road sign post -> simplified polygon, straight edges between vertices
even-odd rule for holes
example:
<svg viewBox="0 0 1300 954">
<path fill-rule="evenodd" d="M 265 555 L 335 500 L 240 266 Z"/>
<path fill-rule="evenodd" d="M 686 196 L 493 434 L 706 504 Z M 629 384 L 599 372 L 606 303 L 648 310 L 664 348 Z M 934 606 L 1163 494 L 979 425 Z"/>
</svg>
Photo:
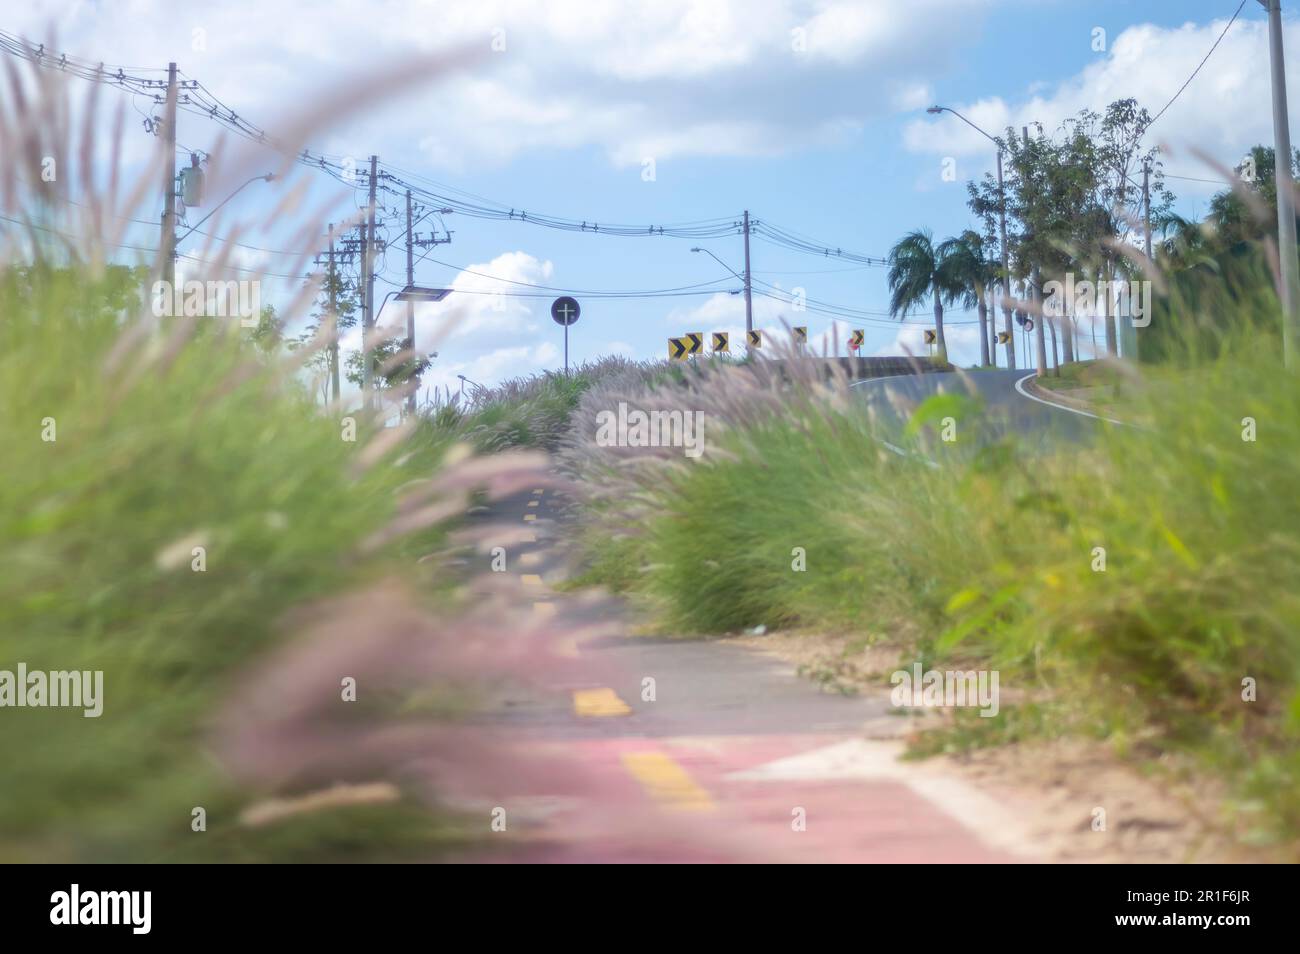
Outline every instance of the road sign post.
<svg viewBox="0 0 1300 954">
<path fill-rule="evenodd" d="M 565 375 L 569 374 L 569 361 L 568 332 L 569 326 L 575 323 L 580 315 L 580 307 L 577 301 L 569 296 L 563 296 L 554 300 L 551 306 L 551 315 L 554 321 L 564 327 L 564 341 Z"/>
</svg>

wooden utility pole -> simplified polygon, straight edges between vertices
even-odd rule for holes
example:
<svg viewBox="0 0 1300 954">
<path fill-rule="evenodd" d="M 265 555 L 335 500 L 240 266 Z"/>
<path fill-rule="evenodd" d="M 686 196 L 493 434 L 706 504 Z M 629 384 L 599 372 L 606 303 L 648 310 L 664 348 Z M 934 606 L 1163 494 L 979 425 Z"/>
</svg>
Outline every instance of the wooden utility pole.
<svg viewBox="0 0 1300 954">
<path fill-rule="evenodd" d="M 1297 258 L 1297 243 L 1294 188 L 1291 165 L 1292 152 L 1290 140 L 1281 9 L 1281 0 L 1259 0 L 1268 13 L 1271 84 L 1275 149 L 1274 169 L 1278 219 L 1278 245 L 1280 269 L 1279 296 L 1282 312 L 1282 342 L 1284 365 L 1294 371 L 1300 362 L 1297 357 L 1300 335 L 1300 263 Z"/>
<path fill-rule="evenodd" d="M 337 276 L 335 268 L 335 252 L 333 227 L 331 222 L 328 234 L 328 262 L 329 304 L 332 327 L 330 347 L 330 364 L 332 400 L 336 405 L 340 398 L 339 336 L 340 336 L 339 318 L 337 302 Z"/>
<path fill-rule="evenodd" d="M 1029 300 L 1040 306 L 1030 310 L 1032 316 L 1036 318 L 1034 330 L 1034 336 L 1036 356 L 1036 375 L 1045 377 L 1047 373 L 1046 339 L 1044 325 L 1047 319 L 1042 304 L 1040 285 L 1040 275 L 1038 265 L 1034 263 L 1029 278 Z M 1029 142 L 1027 125 L 1022 127 L 1022 141 L 1027 147 Z"/>
<path fill-rule="evenodd" d="M 413 260 L 412 205 L 411 192 L 408 188 L 405 195 L 406 203 L 406 283 L 408 287 L 414 284 Z M 409 355 L 408 360 L 413 368 L 416 360 L 414 348 L 415 344 L 415 330 L 414 303 L 408 299 L 406 304 L 407 316 L 407 332 L 405 348 Z M 417 384 L 413 375 L 411 380 L 407 382 L 411 389 L 407 397 L 407 412 L 413 416 L 416 409 L 416 396 Z"/>
<path fill-rule="evenodd" d="M 752 308 L 752 296 L 750 250 L 750 230 L 749 213 L 745 209 L 743 226 L 744 236 L 744 257 L 745 261 L 744 282 L 744 290 L 746 314 L 746 338 L 748 351 L 749 332 L 753 331 Z"/>
<path fill-rule="evenodd" d="M 374 245 L 376 210 L 377 170 L 377 156 L 371 155 L 370 159 L 369 198 L 367 223 L 363 230 L 363 278 L 365 282 L 362 344 L 363 358 L 363 404 L 368 409 L 372 406 L 371 395 L 373 385 L 373 357 L 371 335 L 376 317 L 374 313 Z"/>
<path fill-rule="evenodd" d="M 176 193 L 176 120 L 178 92 L 177 87 L 177 65 L 173 62 L 168 65 L 168 84 L 165 102 L 163 136 L 164 134 L 163 183 L 165 203 L 161 227 L 160 253 L 163 279 L 171 290 L 175 285 Z"/>
</svg>

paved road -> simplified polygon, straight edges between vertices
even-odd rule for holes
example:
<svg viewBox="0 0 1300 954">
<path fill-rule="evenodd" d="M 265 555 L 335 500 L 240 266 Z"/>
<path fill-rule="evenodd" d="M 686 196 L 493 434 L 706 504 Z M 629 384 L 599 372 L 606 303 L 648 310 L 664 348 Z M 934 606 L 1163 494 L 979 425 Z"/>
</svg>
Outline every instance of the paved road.
<svg viewBox="0 0 1300 954">
<path fill-rule="evenodd" d="M 886 428 L 899 432 L 912 411 L 927 398 L 940 393 L 957 394 L 973 398 L 981 407 L 973 443 L 981 446 L 1009 434 L 1044 442 L 1055 439 L 1073 441 L 1086 440 L 1100 426 L 1098 421 L 1066 409 L 1045 405 L 1019 392 L 1015 386 L 1031 372 L 1021 370 L 968 371 L 869 379 L 850 385 Z"/>
<path fill-rule="evenodd" d="M 730 643 L 656 638 L 623 632 L 585 639 L 560 639 L 553 650 L 566 665 L 544 670 L 530 689 L 503 688 L 477 721 L 523 753 L 518 770 L 486 790 L 459 793 L 465 808 L 486 818 L 495 810 L 507 821 L 469 861 L 676 861 L 991 862 L 1034 859 L 1033 841 L 1021 828 L 1017 806 L 993 800 L 932 764 L 898 761 L 908 717 L 890 705 L 885 687 L 872 697 L 824 692 L 774 656 Z M 530 530 L 532 539 L 510 548 L 507 571 L 517 585 L 516 599 L 571 633 L 597 622 L 625 628 L 633 622 L 628 608 L 609 598 L 596 601 L 554 589 L 571 571 L 556 528 L 566 519 L 565 498 L 540 487 L 494 503 L 479 519 Z M 983 403 L 977 443 L 983 443 L 1008 430 L 1081 439 L 1097 422 L 1035 402 L 1015 391 L 1025 372 L 998 371 L 870 380 L 854 385 L 870 408 L 898 427 L 910 409 L 935 392 L 971 393 Z"/>
<path fill-rule="evenodd" d="M 1033 849 L 1013 810 L 926 763 L 899 762 L 908 718 L 890 705 L 886 693 L 871 697 L 825 692 L 774 656 L 726 642 L 654 638 L 624 633 L 559 643 L 555 652 L 567 662 L 528 689 L 504 688 L 478 720 L 528 755 L 518 772 L 484 790 L 460 793 L 461 807 L 488 820 L 494 810 L 505 815 L 505 830 L 492 832 L 486 847 L 465 861 L 903 862 L 1005 862 L 1033 859 Z M 595 621 L 631 624 L 630 612 L 615 600 L 592 601 L 554 589 L 570 570 L 555 531 L 565 518 L 565 498 L 540 488 L 495 503 L 482 519 L 526 522 L 536 538 L 512 549 L 508 570 L 518 578 L 519 598 L 570 631 Z"/>
</svg>

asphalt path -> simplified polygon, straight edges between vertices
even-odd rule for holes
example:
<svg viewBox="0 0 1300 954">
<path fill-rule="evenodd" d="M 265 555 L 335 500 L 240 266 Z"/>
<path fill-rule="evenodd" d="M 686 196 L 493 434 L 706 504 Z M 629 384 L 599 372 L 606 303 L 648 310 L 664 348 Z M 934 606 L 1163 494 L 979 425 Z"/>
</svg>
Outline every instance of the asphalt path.
<svg viewBox="0 0 1300 954">
<path fill-rule="evenodd" d="M 888 684 L 878 693 L 849 696 L 825 690 L 774 655 L 732 642 L 636 633 L 638 615 L 619 600 L 568 593 L 561 584 L 573 571 L 561 531 L 571 504 L 563 495 L 538 487 L 493 503 L 478 519 L 528 526 L 532 539 L 510 548 L 508 572 L 518 580 L 518 599 L 576 634 L 599 622 L 612 633 L 561 641 L 554 651 L 568 664 L 544 673 L 527 688 L 511 684 L 489 700 L 478 721 L 510 739 L 530 759 L 563 767 L 552 773 L 524 769 L 486 790 L 463 794 L 473 812 L 500 812 L 511 821 L 466 861 L 997 862 L 1036 860 L 1034 841 L 1020 826 L 1018 806 L 984 793 L 930 763 L 899 761 L 910 715 L 890 702 Z M 1032 400 L 1015 388 L 1025 371 L 985 371 L 856 381 L 852 387 L 885 427 L 900 430 L 911 410 L 936 393 L 964 393 L 979 402 L 969 442 L 980 446 L 1009 433 L 1033 440 L 1085 440 L 1101 425 L 1094 419 Z"/>
</svg>

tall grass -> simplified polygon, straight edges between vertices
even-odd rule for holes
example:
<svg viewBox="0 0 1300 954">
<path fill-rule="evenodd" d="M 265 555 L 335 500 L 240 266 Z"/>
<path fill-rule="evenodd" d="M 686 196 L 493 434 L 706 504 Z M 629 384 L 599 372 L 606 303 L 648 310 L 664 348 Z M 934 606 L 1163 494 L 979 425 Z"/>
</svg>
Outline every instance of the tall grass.
<svg viewBox="0 0 1300 954">
<path fill-rule="evenodd" d="M 448 564 L 458 548 L 497 528 L 450 536 L 472 493 L 507 494 L 545 481 L 541 456 L 473 459 L 454 434 L 423 421 L 385 429 L 386 411 L 315 407 L 296 371 L 322 339 L 290 356 L 251 345 L 237 318 L 156 318 L 147 305 L 156 262 L 111 265 L 125 222 L 150 210 L 140 199 L 158 178 L 154 165 L 127 199 L 83 176 L 76 203 L 68 179 L 38 183 L 39 156 L 77 153 L 68 128 L 45 117 L 69 115 L 62 88 L 40 73 L 20 97 L 14 76 L 0 139 L 24 148 L 0 173 L 6 225 L 0 268 L 0 670 L 103 671 L 102 716 L 86 719 L 81 708 L 0 708 L 0 859 L 7 861 L 316 860 L 431 858 L 468 840 L 460 816 L 437 807 L 444 778 L 410 768 L 435 762 L 469 781 L 511 751 L 453 731 L 448 717 L 473 705 L 477 685 L 544 670 L 537 641 L 559 636 L 498 593 L 467 594 Z M 304 320 L 310 287 L 280 311 L 288 322 Z M 79 144 L 84 173 L 97 146 L 89 137 Z M 358 680 L 357 703 L 343 701 L 343 679 Z M 225 277 L 220 256 L 209 274 L 189 277 Z M 303 231 L 322 235 L 324 222 L 305 222 Z"/>
<path fill-rule="evenodd" d="M 586 504 L 587 579 L 625 590 L 652 610 L 665 630 L 684 634 L 732 632 L 758 625 L 860 632 L 898 649 L 900 661 L 960 662 L 1003 670 L 1002 685 L 1030 692 L 1034 719 L 1010 705 L 999 719 L 977 720 L 991 737 L 1027 722 L 1105 737 L 1126 754 L 1190 753 L 1237 786 L 1240 829 L 1262 837 L 1295 839 L 1300 820 L 1300 599 L 1292 582 L 1300 571 L 1300 500 L 1294 491 L 1300 456 L 1300 378 L 1282 369 L 1274 340 L 1222 329 L 1210 354 L 1199 330 L 1170 365 L 1148 368 L 1126 387 L 1126 412 L 1140 427 L 1104 427 L 1083 443 L 1056 442 L 1040 434 L 1007 435 L 982 448 L 967 447 L 959 436 L 978 433 L 982 408 L 953 394 L 934 398 L 914 411 L 905 439 L 890 431 L 836 381 L 824 385 L 810 367 L 792 372 L 788 386 L 775 388 L 758 367 L 714 369 L 679 388 L 624 395 L 642 406 L 708 409 L 709 447 L 699 461 L 685 461 L 668 449 L 599 448 L 589 416 L 610 403 L 611 395 L 588 392 L 568 460 L 594 490 Z M 936 422 L 956 416 L 958 441 L 937 440 Z M 1258 440 L 1243 441 L 1243 417 L 1257 421 Z M 1257 701 L 1243 701 L 1243 679 L 1257 682 Z M 886 447 L 881 438 L 908 443 L 904 455 Z M 1097 546 L 1106 550 L 1105 571 L 1095 570 Z M 799 551 L 806 553 L 806 571 L 794 568 Z"/>
</svg>

